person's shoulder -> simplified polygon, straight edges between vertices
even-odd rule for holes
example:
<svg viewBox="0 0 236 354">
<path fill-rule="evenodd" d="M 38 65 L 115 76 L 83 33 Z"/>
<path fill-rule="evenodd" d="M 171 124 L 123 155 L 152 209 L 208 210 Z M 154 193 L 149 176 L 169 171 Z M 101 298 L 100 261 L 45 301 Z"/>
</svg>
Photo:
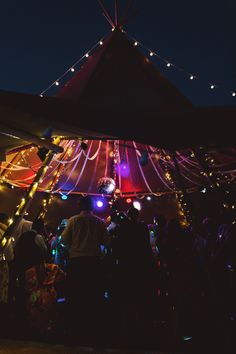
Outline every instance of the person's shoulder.
<svg viewBox="0 0 236 354">
<path fill-rule="evenodd" d="M 81 215 L 79 214 L 77 214 L 73 216 L 68 219 L 68 224 L 71 223 L 75 222 L 76 221 L 80 218 L 81 218 Z"/>
</svg>

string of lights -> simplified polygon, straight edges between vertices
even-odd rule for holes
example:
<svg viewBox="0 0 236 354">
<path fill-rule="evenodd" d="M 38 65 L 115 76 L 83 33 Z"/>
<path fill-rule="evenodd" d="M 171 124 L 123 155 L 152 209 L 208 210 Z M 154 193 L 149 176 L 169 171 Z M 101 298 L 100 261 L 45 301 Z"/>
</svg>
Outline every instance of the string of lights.
<svg viewBox="0 0 236 354">
<path fill-rule="evenodd" d="M 172 61 L 168 60 L 160 55 L 160 53 L 154 50 L 152 50 L 144 45 L 139 41 L 129 34 L 125 32 L 127 36 L 133 43 L 135 47 L 139 46 L 145 50 L 150 58 L 156 58 L 160 61 L 169 69 L 173 69 L 177 70 L 185 75 L 190 81 L 199 80 L 203 81 L 203 80 L 200 75 L 195 74 L 188 71 L 177 65 Z M 207 81 L 206 83 L 207 87 L 211 90 L 214 90 L 219 88 L 224 89 L 227 93 L 228 94 L 236 98 L 236 89 L 234 90 L 225 90 L 222 86 L 218 84 L 213 81 Z"/>
<path fill-rule="evenodd" d="M 39 96 L 42 97 L 54 86 L 58 86 L 60 85 L 60 81 L 66 77 L 69 73 L 75 73 L 78 68 L 80 63 L 84 60 L 88 58 L 95 49 L 99 46 L 103 46 L 103 43 L 106 37 L 105 35 L 103 38 L 102 38 L 89 50 L 81 57 L 75 62 L 61 75 L 54 81 L 42 91 L 40 92 Z"/>
</svg>

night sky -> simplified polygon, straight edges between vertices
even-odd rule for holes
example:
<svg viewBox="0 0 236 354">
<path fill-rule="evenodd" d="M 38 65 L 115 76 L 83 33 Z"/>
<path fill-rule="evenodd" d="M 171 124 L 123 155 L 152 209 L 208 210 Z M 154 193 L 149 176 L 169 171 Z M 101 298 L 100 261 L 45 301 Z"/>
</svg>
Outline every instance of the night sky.
<svg viewBox="0 0 236 354">
<path fill-rule="evenodd" d="M 236 105 L 236 97 L 231 97 L 230 91 L 236 91 L 236 57 L 235 24 L 236 0 L 198 0 L 165 1 L 149 0 L 133 0 L 133 9 L 138 13 L 125 28 L 127 32 L 149 48 L 159 53 L 163 57 L 183 68 L 188 72 L 198 75 L 200 79 L 196 81 L 189 80 L 187 76 L 172 69 L 167 69 L 154 58 L 155 65 L 196 105 Z M 38 94 L 44 89 L 87 51 L 102 37 L 110 32 L 110 26 L 106 21 L 96 0 L 44 0 L 36 1 L 2 0 L 0 11 L 0 31 L 1 45 L 0 68 L 0 89 L 14 91 Z M 219 84 L 221 88 L 214 90 L 209 90 L 209 83 Z M 114 1 L 106 0 L 106 4 L 111 5 Z M 120 0 L 121 4 L 125 4 L 126 0 Z"/>
</svg>

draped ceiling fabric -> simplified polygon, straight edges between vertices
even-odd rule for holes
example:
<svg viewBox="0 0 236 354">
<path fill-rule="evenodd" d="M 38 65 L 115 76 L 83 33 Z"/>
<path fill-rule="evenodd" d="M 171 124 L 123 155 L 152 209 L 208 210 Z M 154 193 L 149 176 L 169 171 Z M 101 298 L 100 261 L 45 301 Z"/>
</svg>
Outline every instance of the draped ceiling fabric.
<svg viewBox="0 0 236 354">
<path fill-rule="evenodd" d="M 92 141 L 88 141 L 88 147 L 86 151 L 81 150 L 80 146 L 80 142 L 71 140 L 61 142 L 65 152 L 54 156 L 54 160 L 51 164 L 45 177 L 39 186 L 39 191 L 46 191 L 56 193 L 63 193 L 68 194 L 72 193 L 93 194 L 98 194 L 97 184 L 100 177 L 114 177 L 114 159 L 113 155 L 114 147 L 114 141 L 109 141 L 103 142 L 100 140 Z M 128 172 L 119 174 L 119 163 L 117 164 L 116 173 L 116 186 L 124 196 L 130 196 L 148 194 L 160 195 L 164 193 L 173 193 L 174 189 L 173 184 L 165 178 L 167 171 L 174 169 L 174 165 L 167 151 L 162 149 L 157 149 L 151 146 L 138 144 L 131 141 L 127 142 L 119 141 L 118 152 L 118 162 L 125 158 L 128 168 Z M 27 188 L 33 180 L 34 176 L 41 164 L 37 154 L 38 149 L 32 146 L 31 148 L 14 154 L 8 155 L 7 160 L 2 166 L 1 174 L 4 179 L 16 186 L 23 188 Z M 186 187 L 191 191 L 199 190 L 211 184 L 207 177 L 203 175 L 202 170 L 189 148 L 177 153 L 177 158 L 180 165 L 180 171 L 184 178 Z M 227 176 L 229 180 L 235 179 L 236 172 L 236 154 L 234 149 L 222 149 L 217 151 L 211 150 L 211 159 L 215 161 L 212 170 L 219 175 L 222 181 Z M 144 167 L 140 163 L 140 156 L 144 150 L 148 155 L 148 163 Z"/>
<path fill-rule="evenodd" d="M 86 60 L 80 70 L 60 88 L 55 97 L 40 97 L 14 93 L 0 92 L 0 124 L 41 138 L 47 129 L 51 127 L 54 137 L 58 135 L 68 137 L 60 143 L 64 149 L 64 153 L 55 155 L 46 176 L 39 186 L 39 190 L 52 192 L 97 194 L 97 183 L 100 177 L 116 177 L 116 186 L 124 194 L 133 195 L 137 193 L 173 193 L 173 185 L 166 177 L 167 170 L 174 168 L 170 155 L 170 150 L 178 150 L 177 157 L 180 164 L 180 170 L 185 180 L 186 187 L 190 189 L 208 185 L 210 183 L 202 173 L 202 169 L 192 154 L 191 147 L 207 144 L 211 149 L 212 169 L 223 178 L 227 172 L 232 180 L 236 166 L 236 157 L 235 150 L 227 146 L 234 146 L 234 134 L 232 128 L 232 120 L 236 114 L 236 107 L 197 108 L 157 71 L 149 59 L 143 56 L 121 30 L 115 30 L 104 41 Z M 6 181 L 23 188 L 29 187 L 41 163 L 37 155 L 37 147 L 23 148 L 27 141 L 3 133 L 0 128 L 0 150 L 8 150 L 17 146 L 23 146 L 21 151 L 7 155 L 7 161 L 1 164 L 1 177 Z M 120 176 L 119 161 L 126 161 L 130 173 Z M 81 150 L 79 139 L 74 141 L 72 137 L 83 137 L 89 140 L 86 151 Z M 117 159 L 117 166 L 114 172 L 114 139 L 118 140 Z M 140 163 L 140 157 L 145 151 L 148 162 L 144 167 Z"/>
</svg>

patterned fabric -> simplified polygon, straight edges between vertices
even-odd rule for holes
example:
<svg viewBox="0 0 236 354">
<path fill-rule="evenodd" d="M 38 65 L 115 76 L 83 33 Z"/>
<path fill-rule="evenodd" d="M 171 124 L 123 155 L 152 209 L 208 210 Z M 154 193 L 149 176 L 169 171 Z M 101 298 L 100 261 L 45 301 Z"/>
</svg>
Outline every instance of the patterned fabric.
<svg viewBox="0 0 236 354">
<path fill-rule="evenodd" d="M 32 327 L 33 327 L 43 333 L 52 331 L 54 328 L 57 316 L 55 306 L 57 299 L 57 295 L 55 287 L 56 283 L 64 279 L 65 275 L 61 269 L 57 265 L 53 264 L 42 264 L 42 265 L 28 269 L 25 274 L 25 288 L 28 294 L 26 307 L 27 311 Z"/>
</svg>

